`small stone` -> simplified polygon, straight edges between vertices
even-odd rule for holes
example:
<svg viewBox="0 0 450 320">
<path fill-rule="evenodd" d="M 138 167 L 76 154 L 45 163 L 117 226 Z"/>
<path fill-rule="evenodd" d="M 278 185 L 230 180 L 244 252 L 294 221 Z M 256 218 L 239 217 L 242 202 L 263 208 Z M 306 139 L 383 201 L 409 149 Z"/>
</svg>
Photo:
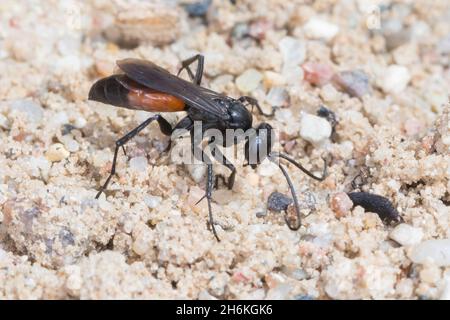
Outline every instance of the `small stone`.
<svg viewBox="0 0 450 320">
<path fill-rule="evenodd" d="M 206 175 L 207 167 L 205 164 L 201 163 L 199 164 L 186 164 L 186 167 L 193 180 L 197 183 L 199 183 L 205 179 Z"/>
<path fill-rule="evenodd" d="M 60 138 L 61 142 L 62 142 L 69 152 L 77 152 L 79 149 L 79 145 L 77 141 L 73 139 L 70 135 L 65 135 Z"/>
<path fill-rule="evenodd" d="M 130 168 L 135 171 L 140 172 L 144 172 L 147 170 L 148 164 L 147 158 L 143 156 L 136 156 L 138 157 L 133 157 L 130 161 Z"/>
<path fill-rule="evenodd" d="M 287 208 L 293 201 L 291 198 L 281 193 L 277 192 L 274 192 L 269 196 L 268 201 L 268 209 L 273 211 L 280 212 L 286 210 Z"/>
<path fill-rule="evenodd" d="M 269 290 L 268 290 L 267 294 L 265 298 L 267 300 L 286 300 L 288 296 L 288 295 L 292 289 L 292 285 L 288 283 L 282 283 L 276 287 Z"/>
<path fill-rule="evenodd" d="M 380 85 L 384 92 L 397 94 L 401 92 L 405 89 L 409 82 L 411 78 L 410 72 L 406 67 L 398 65 L 390 65 L 387 69 L 382 76 Z"/>
<path fill-rule="evenodd" d="M 198 300 L 203 300 L 201 301 L 210 300 L 217 300 L 217 298 L 216 298 L 210 294 L 207 290 L 203 290 L 199 293 L 198 298 Z"/>
<path fill-rule="evenodd" d="M 319 144 L 323 142 L 331 136 L 332 130 L 331 124 L 325 119 L 318 116 L 313 115 L 304 113 L 300 121 L 300 136 L 305 140 L 314 144 Z"/>
<path fill-rule="evenodd" d="M 304 71 L 304 80 L 315 86 L 322 86 L 328 83 L 332 78 L 334 74 L 333 70 L 329 65 L 315 62 L 308 62 L 304 64 L 303 63 L 302 67 Z"/>
<path fill-rule="evenodd" d="M 390 238 L 403 246 L 408 246 L 417 244 L 421 242 L 423 237 L 423 233 L 422 229 L 414 227 L 404 223 L 397 225 L 390 233 L 389 236 Z"/>
<path fill-rule="evenodd" d="M 290 37 L 286 37 L 279 41 L 279 47 L 281 52 L 283 56 L 284 66 L 293 66 L 301 64 L 304 60 L 306 56 L 306 49 L 304 44 L 298 40 L 294 38 Z"/>
<path fill-rule="evenodd" d="M 44 111 L 41 105 L 34 101 L 30 99 L 25 99 L 23 100 L 16 100 L 11 103 L 11 109 L 26 113 L 30 121 L 37 122 L 41 121 L 43 117 Z"/>
<path fill-rule="evenodd" d="M 330 198 L 330 206 L 334 213 L 337 218 L 340 218 L 345 216 L 349 213 L 353 206 L 353 202 L 351 200 L 345 192 L 340 192 L 333 194 Z"/>
<path fill-rule="evenodd" d="M 360 98 L 365 95 L 371 93 L 371 87 L 369 83 L 369 79 L 367 75 L 364 71 L 360 70 L 355 70 L 353 71 L 344 71 L 337 74 L 333 77 L 333 81 L 337 86 L 339 88 L 351 96 Z"/>
<path fill-rule="evenodd" d="M 212 0 L 200 0 L 202 1 L 198 1 L 191 3 L 189 3 L 185 5 L 185 9 L 189 16 L 194 17 L 200 17 L 205 16 L 211 4 Z"/>
<path fill-rule="evenodd" d="M 145 204 L 150 208 L 153 209 L 159 206 L 162 200 L 162 198 L 158 196 L 155 196 L 147 194 L 148 195 L 145 195 L 143 199 Z"/>
<path fill-rule="evenodd" d="M 66 267 L 66 268 L 68 275 L 66 282 L 66 286 L 69 291 L 71 291 L 71 293 L 75 294 L 81 289 L 82 283 L 81 270 L 79 266 L 73 265 L 71 265 Z"/>
<path fill-rule="evenodd" d="M 384 35 L 386 44 L 386 50 L 391 51 L 410 41 L 411 37 L 411 30 L 407 29 L 401 29 L 401 30 L 394 32 L 389 33 Z"/>
<path fill-rule="evenodd" d="M 266 101 L 272 106 L 283 107 L 287 107 L 289 104 L 290 97 L 288 93 L 284 88 L 280 87 L 274 87 L 272 88 L 271 88 L 267 96 L 266 97 Z"/>
<path fill-rule="evenodd" d="M 258 166 L 258 174 L 264 177 L 268 177 L 272 176 L 278 172 L 280 170 L 279 169 L 276 164 L 266 159 Z"/>
<path fill-rule="evenodd" d="M 304 30 L 307 37 L 314 39 L 322 39 L 328 41 L 335 37 L 339 31 L 339 27 L 336 25 L 320 18 L 312 17 L 304 26 Z"/>
<path fill-rule="evenodd" d="M 249 30 L 249 35 L 253 38 L 259 40 L 264 40 L 266 35 L 267 31 L 273 28 L 273 25 L 271 21 L 266 18 L 262 17 L 255 20 L 250 23 Z"/>
<path fill-rule="evenodd" d="M 248 24 L 243 22 L 241 23 L 237 23 L 233 28 L 231 32 L 232 37 L 235 39 L 242 39 L 249 35 L 249 30 L 250 28 Z"/>
<path fill-rule="evenodd" d="M 0 128 L 7 129 L 8 129 L 9 125 L 8 121 L 6 117 L 4 115 L 0 114 Z"/>
<path fill-rule="evenodd" d="M 417 245 L 413 250 L 410 255 L 410 259 L 415 263 L 424 264 L 431 261 L 438 266 L 445 267 L 450 266 L 450 239 L 434 239 L 425 241 Z"/>
<path fill-rule="evenodd" d="M 236 79 L 236 84 L 239 90 L 245 93 L 249 93 L 256 89 L 259 85 L 263 79 L 263 75 L 258 71 L 254 69 L 248 69 Z"/>
<path fill-rule="evenodd" d="M 51 145 L 45 154 L 46 157 L 49 161 L 54 162 L 58 162 L 66 158 L 70 155 L 70 152 L 65 149 L 64 145 L 60 143 L 56 143 L 56 144 Z"/>
<path fill-rule="evenodd" d="M 340 93 L 336 90 L 334 86 L 330 84 L 325 84 L 321 89 L 320 95 L 322 99 L 326 102 L 335 102 L 339 100 L 340 98 Z"/>
<path fill-rule="evenodd" d="M 409 118 L 411 119 L 407 119 L 403 125 L 403 128 L 407 136 L 414 136 L 418 135 L 423 128 L 423 126 L 421 122 L 414 118 Z"/>
</svg>

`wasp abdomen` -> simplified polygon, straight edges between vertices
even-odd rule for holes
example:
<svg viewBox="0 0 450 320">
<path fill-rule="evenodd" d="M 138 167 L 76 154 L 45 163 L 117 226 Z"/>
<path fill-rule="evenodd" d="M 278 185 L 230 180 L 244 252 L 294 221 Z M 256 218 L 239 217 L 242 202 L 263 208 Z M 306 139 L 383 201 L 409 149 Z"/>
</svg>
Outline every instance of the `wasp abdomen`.
<svg viewBox="0 0 450 320">
<path fill-rule="evenodd" d="M 97 81 L 92 87 L 89 93 L 89 99 L 108 104 L 120 107 L 137 110 L 142 110 L 152 112 L 176 112 L 185 110 L 185 105 L 184 101 L 174 96 L 140 85 L 125 75 L 120 74 L 118 75 L 114 75 Z"/>
</svg>

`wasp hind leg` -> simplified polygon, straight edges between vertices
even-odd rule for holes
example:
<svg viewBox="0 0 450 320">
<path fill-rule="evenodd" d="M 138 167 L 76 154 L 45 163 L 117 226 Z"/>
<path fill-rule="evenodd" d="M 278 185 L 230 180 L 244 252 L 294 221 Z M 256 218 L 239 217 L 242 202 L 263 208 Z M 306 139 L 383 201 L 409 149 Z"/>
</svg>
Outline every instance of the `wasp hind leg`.
<svg viewBox="0 0 450 320">
<path fill-rule="evenodd" d="M 198 54 L 194 56 L 183 61 L 182 62 L 182 66 L 179 71 L 177 75 L 181 75 L 179 74 L 185 69 L 187 72 L 192 82 L 198 85 L 200 85 L 202 79 L 204 66 L 204 56 L 200 54 Z M 190 67 L 190 65 L 194 63 L 196 61 L 198 61 L 197 68 L 195 75 L 193 73 Z"/>
<path fill-rule="evenodd" d="M 162 133 L 169 136 L 172 132 L 172 128 L 169 122 L 160 115 L 156 115 L 149 118 L 142 123 L 137 127 L 115 142 L 115 149 L 110 173 L 107 179 L 101 188 L 98 192 L 95 198 L 97 199 L 100 197 L 101 193 L 105 191 L 108 185 L 112 178 L 116 173 L 116 168 L 118 152 L 121 147 L 125 153 L 124 145 L 128 142 L 134 137 L 151 123 L 156 120 L 158 122 L 160 129 Z"/>
</svg>

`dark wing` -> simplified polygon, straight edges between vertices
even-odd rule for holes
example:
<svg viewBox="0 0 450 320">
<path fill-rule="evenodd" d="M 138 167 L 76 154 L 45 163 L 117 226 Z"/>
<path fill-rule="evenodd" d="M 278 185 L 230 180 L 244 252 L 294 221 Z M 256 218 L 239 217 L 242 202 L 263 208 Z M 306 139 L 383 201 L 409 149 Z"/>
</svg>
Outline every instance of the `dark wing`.
<svg viewBox="0 0 450 320">
<path fill-rule="evenodd" d="M 166 70 L 149 61 L 134 59 L 126 59 L 117 61 L 117 65 L 128 77 L 142 85 L 155 90 L 169 94 L 181 99 L 193 108 L 203 111 L 221 118 L 228 118 L 229 116 L 225 106 L 218 103 L 213 98 L 224 98 L 224 96 L 211 90 L 199 86 L 184 80 L 170 73 Z"/>
</svg>

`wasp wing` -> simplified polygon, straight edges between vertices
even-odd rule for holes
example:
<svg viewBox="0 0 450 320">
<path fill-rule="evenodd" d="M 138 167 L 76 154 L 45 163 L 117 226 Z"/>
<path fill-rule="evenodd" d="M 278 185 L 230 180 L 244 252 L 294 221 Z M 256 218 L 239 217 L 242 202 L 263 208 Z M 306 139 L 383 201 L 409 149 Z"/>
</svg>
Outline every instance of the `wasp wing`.
<svg viewBox="0 0 450 320">
<path fill-rule="evenodd" d="M 180 78 L 170 73 L 166 70 L 149 61 L 134 59 L 127 59 L 116 61 L 119 67 L 128 77 L 142 85 L 158 91 L 172 95 L 185 101 L 191 107 L 208 113 L 220 118 L 228 118 L 229 116 L 225 106 L 218 103 L 213 98 L 223 98 L 225 97 L 211 90 L 204 88 Z"/>
</svg>

